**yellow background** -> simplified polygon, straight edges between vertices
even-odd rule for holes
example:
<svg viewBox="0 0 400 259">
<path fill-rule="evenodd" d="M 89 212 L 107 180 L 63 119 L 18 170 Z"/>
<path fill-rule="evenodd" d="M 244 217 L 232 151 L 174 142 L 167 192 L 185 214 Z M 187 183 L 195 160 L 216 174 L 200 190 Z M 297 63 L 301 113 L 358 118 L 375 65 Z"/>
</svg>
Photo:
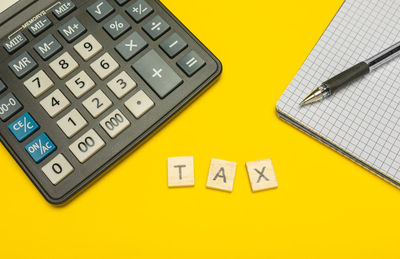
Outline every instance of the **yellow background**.
<svg viewBox="0 0 400 259">
<path fill-rule="evenodd" d="M 208 46 L 224 64 L 224 70 L 220 80 L 185 111 L 116 168 L 65 207 L 54 207 L 45 201 L 4 148 L 0 148 L 1 173 L 0 178 L 0 258 L 230 258 L 399 258 L 399 235 L 400 191 L 342 156 L 278 119 L 275 112 L 275 104 L 341 5 L 341 0 L 235 1 L 202 0 L 198 1 L 163 0 L 164 4 Z M 272 158 L 279 183 L 278 189 L 252 194 L 244 162 Z M 167 188 L 167 156 L 194 155 L 196 187 L 173 189 Z M 232 194 L 205 188 L 210 158 L 217 158 L 239 162 Z"/>
</svg>

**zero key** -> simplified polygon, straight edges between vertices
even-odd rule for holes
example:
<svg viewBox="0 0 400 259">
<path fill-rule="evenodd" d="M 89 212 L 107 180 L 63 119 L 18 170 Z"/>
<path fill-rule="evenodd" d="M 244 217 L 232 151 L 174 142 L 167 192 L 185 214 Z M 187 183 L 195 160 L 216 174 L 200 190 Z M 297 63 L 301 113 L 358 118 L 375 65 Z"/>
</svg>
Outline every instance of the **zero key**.
<svg viewBox="0 0 400 259">
<path fill-rule="evenodd" d="M 20 111 L 23 107 L 22 105 L 14 95 L 13 93 L 10 93 L 0 99 L 0 119 L 4 122 Z"/>
</svg>

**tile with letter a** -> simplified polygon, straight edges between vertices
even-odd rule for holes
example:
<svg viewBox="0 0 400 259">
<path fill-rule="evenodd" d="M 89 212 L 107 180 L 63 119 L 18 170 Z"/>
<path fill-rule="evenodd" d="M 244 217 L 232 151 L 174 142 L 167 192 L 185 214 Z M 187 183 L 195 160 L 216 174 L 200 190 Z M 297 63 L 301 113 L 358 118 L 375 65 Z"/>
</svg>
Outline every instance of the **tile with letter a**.
<svg viewBox="0 0 400 259">
<path fill-rule="evenodd" d="M 194 186 L 194 161 L 193 156 L 188 156 L 184 157 L 168 157 L 168 187 L 190 186 Z"/>
<path fill-rule="evenodd" d="M 130 126 L 130 123 L 126 117 L 117 109 L 116 110 L 106 117 L 100 122 L 100 124 L 110 137 L 113 138 L 117 137 L 120 134 L 127 128 Z"/>
<path fill-rule="evenodd" d="M 114 94 L 120 99 L 133 90 L 136 86 L 136 82 L 124 71 L 122 71 L 122 72 L 109 82 L 108 81 L 107 85 Z"/>
<path fill-rule="evenodd" d="M 154 103 L 142 90 L 138 91 L 138 92 L 125 102 L 125 105 L 128 109 L 134 116 L 137 120 L 141 117 L 147 112 L 154 106 Z"/>
<path fill-rule="evenodd" d="M 112 106 L 112 101 L 105 95 L 103 91 L 99 89 L 82 103 L 83 105 L 94 118 L 96 118 L 99 116 L 109 108 Z"/>
<path fill-rule="evenodd" d="M 103 46 L 95 39 L 93 35 L 90 34 L 81 41 L 74 46 L 75 51 L 81 56 L 83 60 L 87 61 L 103 50 Z"/>
<path fill-rule="evenodd" d="M 106 78 L 119 68 L 119 64 L 114 60 L 108 52 L 104 53 L 100 58 L 93 62 L 90 66 L 94 72 L 98 75 L 100 79 L 104 80 Z"/>
<path fill-rule="evenodd" d="M 70 174 L 74 171 L 74 169 L 70 163 L 68 161 L 62 154 L 58 154 L 57 156 L 53 158 L 50 162 L 45 165 L 42 169 L 43 172 L 52 183 L 53 185 L 57 185 L 59 183 Z"/>
<path fill-rule="evenodd" d="M 95 86 L 95 82 L 89 77 L 85 71 L 81 71 L 66 82 L 66 85 L 71 92 L 73 93 L 76 98 L 80 98 Z"/>
<path fill-rule="evenodd" d="M 87 122 L 80 113 L 75 109 L 73 109 L 63 117 L 59 120 L 58 119 L 57 124 L 67 137 L 70 138 L 74 136 L 81 130 L 86 126 L 89 124 Z"/>
<path fill-rule="evenodd" d="M 274 188 L 278 186 L 278 185 L 271 159 L 265 159 L 263 160 L 255 161 L 246 163 L 248 174 L 253 192 Z"/>
<path fill-rule="evenodd" d="M 236 162 L 233 162 L 216 159 L 212 159 L 211 161 L 207 183 L 207 187 L 210 188 L 222 190 L 230 192 L 232 191 L 234 182 L 236 167 L 237 166 Z"/>
<path fill-rule="evenodd" d="M 57 89 L 48 96 L 43 99 L 40 103 L 41 105 L 52 118 L 53 118 L 66 109 L 71 104 L 70 102 L 59 89 Z"/>
<path fill-rule="evenodd" d="M 77 62 L 76 62 L 68 52 L 66 52 L 49 64 L 51 68 L 56 74 L 60 79 L 64 79 L 66 77 L 71 73 L 76 70 L 79 66 Z"/>
<path fill-rule="evenodd" d="M 97 133 L 92 129 L 89 130 L 89 131 L 79 138 L 72 144 L 68 147 L 74 155 L 78 160 L 81 164 L 85 162 L 91 157 L 94 155 L 105 146 L 105 143 Z"/>
<path fill-rule="evenodd" d="M 30 78 L 24 82 L 25 87 L 26 87 L 33 96 L 33 97 L 37 98 L 40 96 L 52 87 L 55 86 L 53 82 L 47 75 L 43 70 L 40 70 Z"/>
</svg>

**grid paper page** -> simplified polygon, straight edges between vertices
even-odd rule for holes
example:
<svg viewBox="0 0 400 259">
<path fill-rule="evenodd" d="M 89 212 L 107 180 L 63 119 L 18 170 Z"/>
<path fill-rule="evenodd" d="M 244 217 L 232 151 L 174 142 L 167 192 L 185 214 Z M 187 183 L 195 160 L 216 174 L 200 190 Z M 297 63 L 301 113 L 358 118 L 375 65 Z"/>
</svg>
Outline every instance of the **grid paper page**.
<svg viewBox="0 0 400 259">
<path fill-rule="evenodd" d="M 277 110 L 323 138 L 395 181 L 400 183 L 400 57 L 394 60 L 337 92 L 329 98 L 317 103 L 300 108 L 299 104 L 312 90 L 331 77 L 360 62 L 376 54 L 400 40 L 400 0 L 348 0 L 343 5 L 322 36 L 295 77 L 277 103 Z"/>
</svg>

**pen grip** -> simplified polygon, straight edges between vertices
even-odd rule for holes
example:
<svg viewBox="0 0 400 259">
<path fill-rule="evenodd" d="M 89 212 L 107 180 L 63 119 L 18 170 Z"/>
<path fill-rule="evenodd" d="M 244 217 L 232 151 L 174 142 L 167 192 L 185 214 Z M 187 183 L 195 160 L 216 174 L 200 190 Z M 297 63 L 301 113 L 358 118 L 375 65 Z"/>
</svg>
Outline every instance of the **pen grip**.
<svg viewBox="0 0 400 259">
<path fill-rule="evenodd" d="M 365 62 L 361 62 L 331 78 L 323 83 L 323 85 L 327 87 L 330 91 L 331 93 L 336 90 L 337 90 L 346 84 L 364 75 L 369 73 L 370 71 L 369 65 Z"/>
</svg>

